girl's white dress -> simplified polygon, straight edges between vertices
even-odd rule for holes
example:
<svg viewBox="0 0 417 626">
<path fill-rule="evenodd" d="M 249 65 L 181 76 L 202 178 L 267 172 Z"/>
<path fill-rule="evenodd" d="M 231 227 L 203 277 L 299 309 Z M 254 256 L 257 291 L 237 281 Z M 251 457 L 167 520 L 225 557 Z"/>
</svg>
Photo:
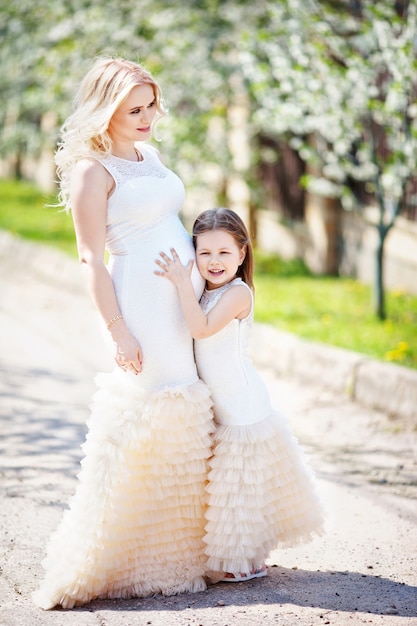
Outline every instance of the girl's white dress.
<svg viewBox="0 0 417 626">
<path fill-rule="evenodd" d="M 219 332 L 207 338 L 195 341 L 195 352 L 199 375 L 210 388 L 214 404 L 214 413 L 217 426 L 207 489 L 209 493 L 205 542 L 209 571 L 237 573 L 249 572 L 260 567 L 274 548 L 295 545 L 322 533 L 323 517 L 321 506 L 314 490 L 313 480 L 300 447 L 290 432 L 283 417 L 272 409 L 266 386 L 248 358 L 248 346 L 253 316 L 253 292 L 239 277 L 224 287 L 204 292 L 200 303 L 206 314 L 215 305 L 226 290 L 235 285 L 243 285 L 250 291 L 252 298 L 252 311 L 244 320 L 235 319 Z"/>
<path fill-rule="evenodd" d="M 113 157 L 101 161 L 114 178 L 116 187 L 108 202 L 107 247 L 110 253 L 109 267 L 120 307 L 127 325 L 143 348 L 143 372 L 137 376 L 119 370 L 97 376 L 98 390 L 94 396 L 78 486 L 61 523 L 51 539 L 45 561 L 46 577 L 33 599 L 41 608 L 48 609 L 58 605 L 68 609 L 96 598 L 124 598 L 158 593 L 171 594 L 205 589 L 204 524 L 205 487 L 213 426 L 209 390 L 198 378 L 194 359 L 192 340 L 185 323 L 175 285 L 154 275 L 155 261 L 161 251 L 175 247 L 184 263 L 195 256 L 191 239 L 177 216 L 184 199 L 184 189 L 179 177 L 162 165 L 152 146 L 140 145 L 144 160 L 136 163 Z M 196 272 L 194 278 L 197 297 L 201 296 L 203 281 Z"/>
</svg>

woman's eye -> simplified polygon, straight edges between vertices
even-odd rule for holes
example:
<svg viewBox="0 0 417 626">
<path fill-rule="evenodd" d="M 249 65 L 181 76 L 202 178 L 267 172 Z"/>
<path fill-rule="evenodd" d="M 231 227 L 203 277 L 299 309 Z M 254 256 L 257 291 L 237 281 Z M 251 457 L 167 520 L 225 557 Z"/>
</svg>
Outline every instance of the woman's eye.
<svg viewBox="0 0 417 626">
<path fill-rule="evenodd" d="M 130 114 L 135 115 L 139 114 L 141 111 L 143 107 L 139 108 L 137 108 L 133 110 L 130 111 Z M 148 104 L 146 108 L 149 109 L 153 108 L 156 104 L 156 101 L 154 100 L 149 105 Z"/>
</svg>

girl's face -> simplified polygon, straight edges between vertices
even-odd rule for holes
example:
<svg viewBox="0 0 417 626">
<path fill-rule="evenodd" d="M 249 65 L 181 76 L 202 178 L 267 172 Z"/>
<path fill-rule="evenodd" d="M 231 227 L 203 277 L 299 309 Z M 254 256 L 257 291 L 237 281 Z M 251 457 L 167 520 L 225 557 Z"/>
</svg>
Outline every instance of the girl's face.
<svg viewBox="0 0 417 626">
<path fill-rule="evenodd" d="M 125 101 L 120 106 L 113 115 L 109 123 L 108 132 L 113 142 L 118 143 L 122 142 L 143 141 L 150 137 L 151 129 L 151 125 L 156 112 L 156 102 L 154 92 L 152 86 L 146 84 L 133 87 Z"/>
<path fill-rule="evenodd" d="M 226 284 L 235 278 L 239 267 L 242 263 L 245 257 L 246 251 L 246 247 L 240 248 L 234 237 L 228 232 L 224 230 L 212 230 L 198 235 L 196 239 L 196 262 L 201 275 L 206 281 L 207 289 L 215 289 Z"/>
</svg>

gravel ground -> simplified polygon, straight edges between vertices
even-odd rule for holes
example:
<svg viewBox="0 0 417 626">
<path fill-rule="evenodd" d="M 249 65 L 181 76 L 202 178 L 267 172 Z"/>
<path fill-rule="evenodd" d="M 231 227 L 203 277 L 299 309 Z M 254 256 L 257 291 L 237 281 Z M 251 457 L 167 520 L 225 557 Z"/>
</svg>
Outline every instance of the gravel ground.
<svg viewBox="0 0 417 626">
<path fill-rule="evenodd" d="M 328 510 L 327 534 L 306 546 L 272 552 L 266 578 L 239 584 L 217 584 L 203 593 L 173 597 L 94 602 L 80 609 L 43 612 L 32 604 L 30 595 L 42 576 L 40 564 L 49 535 L 58 522 L 75 485 L 95 371 L 113 366 L 104 351 L 97 319 L 83 287 L 81 273 L 76 263 L 69 262 L 53 251 L 41 250 L 42 263 L 34 261 L 34 248 L 17 249 L 0 260 L 2 292 L 0 303 L 0 527 L 1 533 L 0 626 L 42 625 L 49 626 L 217 626 L 276 625 L 285 626 L 380 624 L 388 626 L 417 625 L 417 505 L 417 430 L 406 424 L 360 406 L 324 388 L 293 379 L 277 379 L 270 369 L 263 370 L 274 404 L 288 415 L 292 427 L 308 454 L 318 480 L 318 488 Z M 42 264 L 49 266 L 43 273 Z"/>
</svg>

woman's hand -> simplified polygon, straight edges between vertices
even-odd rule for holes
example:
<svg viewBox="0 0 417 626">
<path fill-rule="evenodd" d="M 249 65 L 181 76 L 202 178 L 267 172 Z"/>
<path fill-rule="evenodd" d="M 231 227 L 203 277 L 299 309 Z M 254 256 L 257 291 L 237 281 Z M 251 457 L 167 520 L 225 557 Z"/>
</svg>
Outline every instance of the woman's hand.
<svg viewBox="0 0 417 626">
<path fill-rule="evenodd" d="M 163 252 L 159 253 L 161 258 L 154 261 L 160 267 L 162 271 L 154 271 L 155 274 L 169 279 L 172 283 L 178 287 L 180 284 L 191 280 L 191 274 L 194 262 L 192 259 L 186 266 L 183 265 L 175 249 L 171 248 L 170 253 L 171 251 L 172 258 Z"/>
<path fill-rule="evenodd" d="M 119 322 L 116 328 L 112 329 L 111 334 L 115 349 L 115 360 L 118 366 L 124 371 L 130 371 L 136 375 L 142 372 L 142 367 L 143 358 L 141 346 L 133 335 L 129 331 L 123 322 Z"/>
</svg>

